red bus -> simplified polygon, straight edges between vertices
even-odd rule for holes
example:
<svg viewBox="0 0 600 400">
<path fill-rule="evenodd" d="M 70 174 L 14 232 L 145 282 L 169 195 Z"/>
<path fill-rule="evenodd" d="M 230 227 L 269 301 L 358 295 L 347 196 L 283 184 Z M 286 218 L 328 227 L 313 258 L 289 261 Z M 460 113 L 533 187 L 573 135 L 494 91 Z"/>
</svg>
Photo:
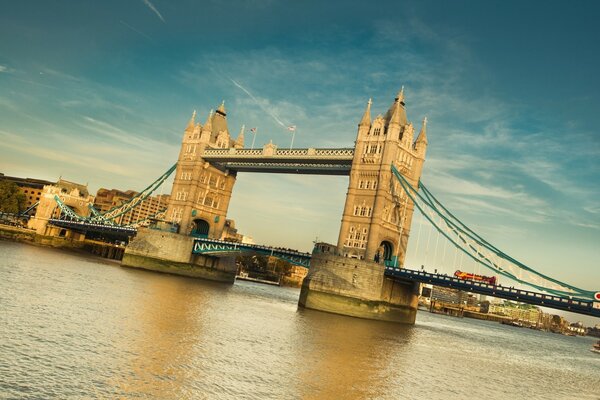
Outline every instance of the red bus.
<svg viewBox="0 0 600 400">
<path fill-rule="evenodd" d="M 459 279 L 477 281 L 484 282 L 488 284 L 495 285 L 497 284 L 497 279 L 495 276 L 489 277 L 475 274 L 458 270 L 454 272 L 454 276 Z"/>
</svg>

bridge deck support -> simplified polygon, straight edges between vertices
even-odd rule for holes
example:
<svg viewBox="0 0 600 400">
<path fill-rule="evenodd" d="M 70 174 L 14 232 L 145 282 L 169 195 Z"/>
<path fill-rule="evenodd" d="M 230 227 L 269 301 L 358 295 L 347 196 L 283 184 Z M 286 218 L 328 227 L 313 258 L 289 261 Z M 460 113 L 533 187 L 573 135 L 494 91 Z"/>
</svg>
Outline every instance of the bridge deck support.
<svg viewBox="0 0 600 400">
<path fill-rule="evenodd" d="M 301 290 L 299 305 L 306 308 L 362 318 L 414 324 L 416 316 L 420 286 L 419 282 L 396 280 L 392 280 L 384 276 L 384 266 L 378 263 L 354 259 L 326 253 L 315 253 L 312 257 L 309 274 L 305 277 Z"/>
<path fill-rule="evenodd" d="M 196 278 L 229 283 L 234 283 L 237 269 L 234 257 L 217 257 L 192 254 L 193 241 L 192 237 L 174 233 L 144 228 L 140 228 L 136 236 L 126 248 L 121 264 L 123 266 Z"/>
</svg>

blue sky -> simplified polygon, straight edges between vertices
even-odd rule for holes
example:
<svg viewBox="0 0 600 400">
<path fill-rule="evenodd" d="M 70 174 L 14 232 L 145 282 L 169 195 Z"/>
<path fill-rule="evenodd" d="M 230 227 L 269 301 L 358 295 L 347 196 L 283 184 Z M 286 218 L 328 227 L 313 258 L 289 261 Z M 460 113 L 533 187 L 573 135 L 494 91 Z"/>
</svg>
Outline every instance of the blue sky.
<svg viewBox="0 0 600 400">
<path fill-rule="evenodd" d="M 225 99 L 231 133 L 237 133 L 242 124 L 258 127 L 257 146 L 271 140 L 281 146 L 289 146 L 291 137 L 269 114 L 297 128 L 295 147 L 351 147 L 366 100 L 372 96 L 374 113 L 385 112 L 401 85 L 405 86 L 408 116 L 418 128 L 425 114 L 428 118 L 429 150 L 422 180 L 444 203 L 497 247 L 539 270 L 589 289 L 600 289 L 600 132 L 599 32 L 600 5 L 590 1 L 567 4 L 563 2 L 476 1 L 364 2 L 192 1 L 134 0 L 94 2 L 7 2 L 0 7 L 0 172 L 12 175 L 88 182 L 92 191 L 102 187 L 140 190 L 175 162 L 183 130 L 194 108 L 203 123 L 210 109 Z M 309 250 L 314 238 L 336 242 L 348 178 L 239 174 L 229 212 L 241 230 L 259 242 Z M 422 254 L 409 254 L 408 264 L 440 263 Z M 255 101 L 231 81 L 238 82 L 256 97 Z"/>
</svg>

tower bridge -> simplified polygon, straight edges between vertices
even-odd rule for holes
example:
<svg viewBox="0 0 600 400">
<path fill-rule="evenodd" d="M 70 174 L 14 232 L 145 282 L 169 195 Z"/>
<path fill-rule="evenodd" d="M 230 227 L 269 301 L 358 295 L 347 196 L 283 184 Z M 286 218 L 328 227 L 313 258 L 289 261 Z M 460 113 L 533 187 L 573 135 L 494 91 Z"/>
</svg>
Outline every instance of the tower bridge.
<svg viewBox="0 0 600 400">
<path fill-rule="evenodd" d="M 177 164 L 131 201 L 105 213 L 89 209 L 85 217 L 68 208 L 60 208 L 67 217 L 51 222 L 61 226 L 72 224 L 80 229 L 110 229 L 116 226 L 116 217 L 136 207 L 173 173 L 175 174 L 169 203 L 162 219 L 152 229 L 128 227 L 127 232 L 138 231 L 126 249 L 122 262 L 123 266 L 159 271 L 232 283 L 236 276 L 235 254 L 244 251 L 276 256 L 310 269 L 302 285 L 299 306 L 357 317 L 414 323 L 421 282 L 435 282 L 436 286 L 465 287 L 476 293 L 496 293 L 498 297 L 517 299 L 551 307 L 598 316 L 600 305 L 591 291 L 578 288 L 545 275 L 515 260 L 489 243 L 454 216 L 420 181 L 428 143 L 426 118 L 417 135 L 406 115 L 404 94 L 401 89 L 387 111 L 372 118 L 370 99 L 360 120 L 353 148 L 319 148 L 281 149 L 271 142 L 258 149 L 245 149 L 243 128 L 235 140 L 229 132 L 224 104 L 209 114 L 204 124 L 197 123 L 195 111 L 185 129 Z M 222 241 L 229 202 L 239 172 L 312 174 L 348 176 L 348 188 L 337 243 L 320 245 L 310 254 L 262 246 Z M 470 260 L 520 284 L 532 287 L 536 291 L 514 292 L 501 287 L 491 288 L 480 284 L 460 282 L 435 274 L 425 274 L 403 268 L 414 210 L 421 213 L 440 235 Z"/>
</svg>

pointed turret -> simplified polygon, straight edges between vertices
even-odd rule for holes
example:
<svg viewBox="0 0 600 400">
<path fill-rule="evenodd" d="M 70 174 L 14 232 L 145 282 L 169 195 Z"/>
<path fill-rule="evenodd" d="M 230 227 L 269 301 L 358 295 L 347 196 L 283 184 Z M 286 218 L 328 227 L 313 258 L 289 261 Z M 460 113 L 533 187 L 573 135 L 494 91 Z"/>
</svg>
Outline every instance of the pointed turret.
<svg viewBox="0 0 600 400">
<path fill-rule="evenodd" d="M 204 125 L 204 130 L 208 130 L 211 131 L 212 127 L 213 111 L 212 109 L 211 109 L 208 117 Z"/>
<path fill-rule="evenodd" d="M 428 142 L 426 134 L 427 119 L 426 116 L 423 120 L 423 124 L 420 132 L 415 142 L 414 147 L 420 156 L 424 159 Z"/>
<path fill-rule="evenodd" d="M 399 114 L 398 118 L 395 122 L 400 124 L 401 126 L 406 125 L 407 121 L 406 114 L 404 107 L 405 106 L 404 95 L 404 87 L 403 85 L 395 98 L 393 103 L 390 107 L 385 116 L 386 121 L 390 122 L 397 109 L 399 109 Z"/>
<path fill-rule="evenodd" d="M 402 114 L 401 107 L 400 103 L 397 98 L 395 103 L 394 104 L 394 109 L 390 119 L 389 122 L 390 125 L 394 124 L 399 125 L 403 124 L 402 123 Z"/>
<path fill-rule="evenodd" d="M 193 131 L 195 124 L 196 110 L 194 110 L 191 118 L 188 123 L 187 128 L 186 126 L 185 131 L 189 131 L 189 132 Z"/>
<path fill-rule="evenodd" d="M 370 111 L 371 107 L 372 101 L 371 97 L 368 101 L 364 114 L 359 124 L 359 126 L 367 126 L 367 127 L 371 125 L 371 120 Z"/>
<path fill-rule="evenodd" d="M 220 114 L 224 116 L 226 116 L 226 112 L 224 104 L 225 104 L 225 102 L 223 99 L 221 105 L 217 108 L 216 113 Z"/>
<path fill-rule="evenodd" d="M 245 125 L 242 125 L 240 132 L 236 140 L 235 141 L 234 147 L 239 148 L 243 148 L 244 146 L 244 135 Z"/>
<path fill-rule="evenodd" d="M 428 143 L 426 134 L 427 118 L 426 116 L 423 120 L 423 122 L 421 130 L 416 140 L 415 144 L 421 143 L 425 145 L 429 144 Z"/>
<path fill-rule="evenodd" d="M 212 131 L 211 142 L 216 141 L 221 132 L 226 132 L 228 136 L 229 134 L 227 123 L 226 112 L 224 104 L 226 102 L 222 101 L 221 105 L 217 109 L 212 120 Z"/>
<path fill-rule="evenodd" d="M 403 105 L 405 105 L 404 100 L 404 86 L 402 86 L 400 91 L 399 91 L 395 100 Z"/>
<path fill-rule="evenodd" d="M 211 110 L 204 125 L 202 126 L 200 139 L 202 143 L 209 143 L 212 135 L 212 128 L 213 110 Z"/>
</svg>

